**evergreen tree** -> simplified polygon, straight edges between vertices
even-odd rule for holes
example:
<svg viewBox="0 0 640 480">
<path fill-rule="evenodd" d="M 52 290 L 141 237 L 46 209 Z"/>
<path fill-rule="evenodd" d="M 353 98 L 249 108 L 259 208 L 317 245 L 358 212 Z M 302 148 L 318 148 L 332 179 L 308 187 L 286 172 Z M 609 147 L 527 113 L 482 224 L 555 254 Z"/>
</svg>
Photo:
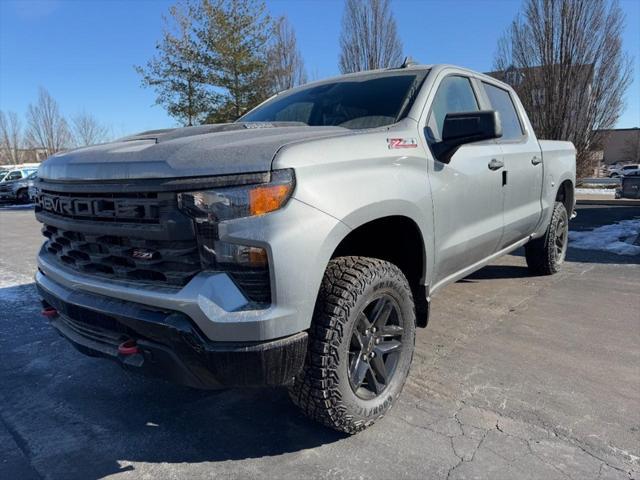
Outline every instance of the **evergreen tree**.
<svg viewBox="0 0 640 480">
<path fill-rule="evenodd" d="M 196 34 L 202 47 L 201 56 L 208 82 L 215 87 L 220 96 L 220 101 L 207 117 L 207 122 L 213 123 L 233 121 L 265 99 L 269 96 L 268 46 L 272 31 L 272 21 L 262 0 L 205 0 L 195 9 L 197 22 Z"/>
<path fill-rule="evenodd" d="M 142 84 L 155 89 L 157 94 L 156 103 L 165 107 L 168 113 L 183 124 L 189 126 L 200 123 L 218 100 L 218 96 L 208 84 L 201 57 L 201 48 L 193 30 L 193 6 L 185 3 L 170 7 L 169 16 L 164 18 L 165 26 L 162 39 L 156 44 L 157 54 L 143 67 L 137 65 L 136 70 L 142 77 Z"/>
</svg>

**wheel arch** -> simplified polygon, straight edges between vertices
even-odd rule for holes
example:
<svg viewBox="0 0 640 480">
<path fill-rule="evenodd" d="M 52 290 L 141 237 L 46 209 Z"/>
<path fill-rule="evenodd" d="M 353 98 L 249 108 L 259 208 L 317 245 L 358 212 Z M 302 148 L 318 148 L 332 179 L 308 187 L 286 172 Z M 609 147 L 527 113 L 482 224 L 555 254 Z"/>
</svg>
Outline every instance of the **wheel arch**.
<svg viewBox="0 0 640 480">
<path fill-rule="evenodd" d="M 575 205 L 575 191 L 573 183 L 569 178 L 561 182 L 556 192 L 555 200 L 563 203 L 567 212 L 569 216 L 571 216 Z"/>
<path fill-rule="evenodd" d="M 330 258 L 345 256 L 365 256 L 388 261 L 400 268 L 409 282 L 412 292 L 416 309 L 416 326 L 425 327 L 428 321 L 428 312 L 427 291 L 425 285 L 427 270 L 426 243 L 418 223 L 410 217 L 405 215 L 388 215 L 383 217 L 373 218 L 361 223 L 350 231 L 337 245 Z"/>
</svg>

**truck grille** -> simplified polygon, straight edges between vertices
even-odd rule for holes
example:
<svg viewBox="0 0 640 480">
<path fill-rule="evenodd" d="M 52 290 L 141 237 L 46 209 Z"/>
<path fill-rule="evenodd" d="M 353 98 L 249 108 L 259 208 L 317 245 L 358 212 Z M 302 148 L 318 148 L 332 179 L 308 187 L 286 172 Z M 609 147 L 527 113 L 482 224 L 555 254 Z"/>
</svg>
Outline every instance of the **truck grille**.
<svg viewBox="0 0 640 480">
<path fill-rule="evenodd" d="M 170 241 L 138 239 L 114 235 L 92 235 L 75 231 L 64 230 L 45 224 L 42 231 L 47 240 L 44 248 L 62 264 L 88 274 L 121 280 L 151 282 L 161 282 L 171 286 L 183 286 L 197 273 L 202 269 L 195 239 L 188 241 Z"/>
<path fill-rule="evenodd" d="M 42 250 L 48 259 L 62 266 L 85 274 L 110 280 L 140 283 L 144 286 L 163 287 L 178 289 L 184 286 L 203 269 L 193 219 L 178 209 L 176 192 L 146 181 L 141 183 L 134 181 L 127 185 L 82 183 L 77 185 L 39 180 L 35 212 L 37 218 L 43 225 L 42 232 L 47 239 Z M 219 270 L 228 274 L 253 304 L 267 305 L 271 303 L 270 277 L 268 268 L 254 269 L 224 265 Z"/>
<path fill-rule="evenodd" d="M 42 189 L 38 196 L 36 202 L 38 208 L 49 213 L 67 218 L 100 222 L 139 223 L 159 223 L 161 208 L 171 203 L 169 201 L 160 201 L 156 193 L 131 193 L 103 194 L 98 195 L 93 194 L 71 193 L 50 191 Z"/>
</svg>

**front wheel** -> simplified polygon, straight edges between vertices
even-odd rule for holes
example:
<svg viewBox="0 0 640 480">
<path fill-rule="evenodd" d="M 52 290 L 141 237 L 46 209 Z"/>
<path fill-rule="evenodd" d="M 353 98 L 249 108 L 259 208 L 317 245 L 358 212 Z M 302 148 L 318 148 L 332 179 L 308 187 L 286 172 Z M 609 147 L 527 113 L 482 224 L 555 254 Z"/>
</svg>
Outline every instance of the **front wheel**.
<svg viewBox="0 0 640 480">
<path fill-rule="evenodd" d="M 309 417 L 337 430 L 352 434 L 362 430 L 384 416 L 392 406 L 402 391 L 412 360 L 415 338 L 415 309 L 410 287 L 405 277 L 398 267 L 388 262 L 372 258 L 351 256 L 333 259 L 327 267 L 316 304 L 309 339 L 308 351 L 304 369 L 290 388 L 290 395 L 293 401 Z"/>
<path fill-rule="evenodd" d="M 531 273 L 538 275 L 550 275 L 558 272 L 565 258 L 568 244 L 568 215 L 564 204 L 560 202 L 555 202 L 550 222 L 545 235 L 537 239 L 531 241 L 525 245 L 525 254 L 528 267 Z"/>
<path fill-rule="evenodd" d="M 29 199 L 28 190 L 26 189 L 22 189 L 17 192 L 16 197 L 17 202 L 22 204 L 27 203 L 29 203 Z"/>
</svg>

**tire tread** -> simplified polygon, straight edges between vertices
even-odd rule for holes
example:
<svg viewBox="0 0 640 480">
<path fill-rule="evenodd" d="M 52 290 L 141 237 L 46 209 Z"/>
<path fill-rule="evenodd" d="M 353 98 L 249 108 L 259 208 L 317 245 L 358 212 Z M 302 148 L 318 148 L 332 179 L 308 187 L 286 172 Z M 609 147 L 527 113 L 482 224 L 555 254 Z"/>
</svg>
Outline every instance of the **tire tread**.
<svg viewBox="0 0 640 480">
<path fill-rule="evenodd" d="M 328 427 L 350 434 L 359 432 L 384 416 L 388 408 L 367 421 L 357 420 L 346 411 L 338 385 L 339 347 L 352 312 L 360 295 L 364 293 L 367 285 L 378 277 L 394 278 L 397 285 L 401 285 L 408 297 L 412 300 L 411 291 L 407 281 L 401 270 L 391 263 L 373 258 L 353 256 L 337 257 L 329 262 L 320 289 L 309 334 L 309 341 L 305 366 L 303 371 L 289 388 L 290 398 L 308 417 Z"/>
</svg>

